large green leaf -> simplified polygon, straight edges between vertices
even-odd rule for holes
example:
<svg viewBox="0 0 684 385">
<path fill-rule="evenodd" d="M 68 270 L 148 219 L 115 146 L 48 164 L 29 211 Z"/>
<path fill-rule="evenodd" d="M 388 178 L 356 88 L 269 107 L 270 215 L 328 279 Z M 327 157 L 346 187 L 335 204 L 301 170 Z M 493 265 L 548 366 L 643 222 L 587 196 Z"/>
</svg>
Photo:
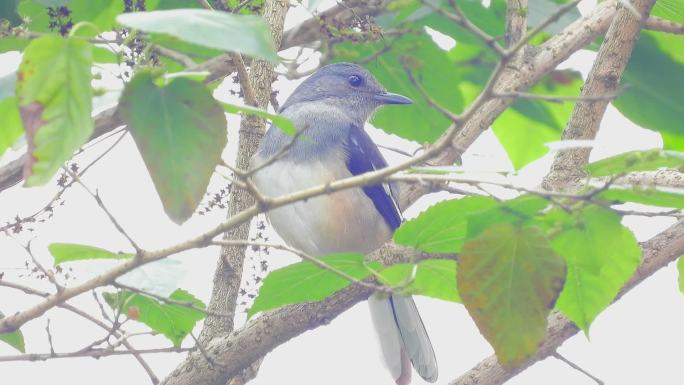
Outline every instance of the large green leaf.
<svg viewBox="0 0 684 385">
<path fill-rule="evenodd" d="M 577 227 L 562 232 L 552 240 L 554 250 L 565 258 L 568 269 L 565 285 L 555 306 L 586 333 L 596 316 L 611 303 L 624 283 L 633 275 L 640 261 L 641 250 L 632 232 L 620 223 L 621 218 L 611 210 L 595 206 L 588 206 L 581 214 L 580 221 Z"/>
<path fill-rule="evenodd" d="M 69 17 L 73 24 L 84 21 L 92 23 L 102 32 L 110 31 L 114 28 L 116 16 L 124 11 L 124 1 L 120 0 L 70 0 L 67 5 L 70 12 Z M 50 19 L 47 12 L 47 4 L 42 4 L 35 0 L 22 0 L 19 9 L 21 15 L 30 19 L 29 28 L 33 31 L 42 32 L 46 32 L 50 31 L 49 27 Z"/>
<path fill-rule="evenodd" d="M 415 77 L 432 98 L 446 108 L 455 113 L 460 112 L 463 108 L 463 100 L 458 85 L 461 78 L 459 70 L 449 59 L 446 52 L 438 47 L 424 31 L 419 34 L 407 34 L 395 40 L 388 47 L 384 42 L 365 44 L 346 43 L 337 45 L 334 50 L 334 61 L 357 61 L 376 55 L 364 65 L 387 90 L 410 97 L 415 103 L 408 105 L 383 107 L 374 116 L 372 123 L 387 132 L 421 143 L 434 141 L 448 128 L 450 121 L 429 105 L 421 93 L 410 81 L 401 62 L 404 61 L 411 69 Z M 376 54 L 381 50 L 388 50 L 380 55 Z"/>
<path fill-rule="evenodd" d="M 19 3 L 19 0 L 3 0 L 0 4 L 0 21 L 4 19 L 5 20 L 9 21 L 11 26 L 15 26 L 21 23 L 21 18 L 17 11 L 17 7 Z"/>
<path fill-rule="evenodd" d="M 8 344 L 22 353 L 25 353 L 25 346 L 23 334 L 19 329 L 15 331 L 10 333 L 0 333 L 0 340 Z M 0 312 L 0 319 L 5 317 L 4 313 Z"/>
<path fill-rule="evenodd" d="M 663 168 L 684 169 L 684 153 L 682 152 L 654 149 L 643 151 L 632 151 L 607 158 L 589 164 L 584 168 L 593 176 L 605 176 L 621 174 L 634 171 L 648 171 Z"/>
<path fill-rule="evenodd" d="M 607 190 L 600 192 L 597 196 L 602 199 L 612 202 L 631 202 L 654 206 L 673 208 L 684 209 L 684 190 L 677 192 L 676 191 L 658 190 L 654 188 L 635 186 L 631 188 L 625 188 L 613 187 Z"/>
<path fill-rule="evenodd" d="M 0 129 L 0 157 L 10 147 L 16 142 L 23 132 L 23 129 L 19 112 L 17 105 L 17 101 L 15 97 L 11 97 L 0 100 L 0 115 L 2 118 L 2 126 Z"/>
<path fill-rule="evenodd" d="M 56 266 L 62 263 L 82 260 L 105 259 L 129 259 L 133 257 L 133 254 L 118 252 L 117 253 L 96 247 L 81 244 L 59 243 L 54 243 L 47 246 L 54 259 L 54 265 Z"/>
<path fill-rule="evenodd" d="M 124 290 L 116 293 L 102 293 L 105 300 L 113 309 L 118 310 L 135 320 L 143 323 L 155 331 L 160 333 L 166 337 L 176 346 L 180 346 L 185 337 L 191 333 L 196 323 L 205 317 L 205 312 L 177 304 L 168 304 L 146 296 Z M 168 298 L 172 300 L 190 304 L 199 309 L 205 309 L 205 304 L 185 290 L 177 289 Z"/>
<path fill-rule="evenodd" d="M 684 89 L 684 64 L 677 62 L 658 46 L 653 36 L 649 33 L 642 33 L 634 49 L 631 57 L 623 76 L 623 83 L 630 86 L 622 95 L 613 101 L 613 105 L 625 116 L 640 126 L 662 132 L 666 148 L 676 149 L 680 150 L 684 149 L 684 127 L 681 123 L 684 119 L 684 105 L 681 101 L 682 90 Z M 669 47 L 668 50 L 675 52 L 684 50 L 684 42 L 678 45 Z"/>
<path fill-rule="evenodd" d="M 29 39 L 20 38 L 16 37 L 4 37 L 0 39 L 0 53 L 11 51 L 20 51 L 24 49 L 30 43 Z"/>
<path fill-rule="evenodd" d="M 91 75 L 92 55 L 92 47 L 87 41 L 76 38 L 67 39 L 52 35 L 47 35 L 32 41 L 25 51 L 19 68 L 16 92 L 18 98 L 22 119 L 28 142 L 28 154 L 26 167 L 26 185 L 31 186 L 46 184 L 55 173 L 90 136 L 93 130 L 93 122 L 91 117 L 92 103 Z"/>
<path fill-rule="evenodd" d="M 684 0 L 658 0 L 654 5 L 650 13 L 652 16 L 656 16 L 670 20 L 680 24 L 684 24 Z"/>
<path fill-rule="evenodd" d="M 494 225 L 474 239 L 466 242 L 459 258 L 457 276 L 458 289 L 464 304 L 481 332 L 494 348 L 499 362 L 506 367 L 516 366 L 534 354 L 545 335 L 548 314 L 552 309 L 562 287 L 566 268 L 562 257 L 555 255 L 542 231 L 536 228 L 516 228 L 510 224 L 503 223 Z"/>
<path fill-rule="evenodd" d="M 461 199 L 457 199 L 441 202 L 429 208 L 417 217 L 404 223 L 395 231 L 393 240 L 398 244 L 412 246 L 430 253 L 452 253 L 460 251 L 466 238 L 467 220 L 469 214 L 496 206 L 497 200 L 487 197 L 467 197 Z"/>
<path fill-rule="evenodd" d="M 268 26 L 261 17 L 249 15 L 238 15 L 202 9 L 177 9 L 158 11 L 129 13 L 118 15 L 117 21 L 126 26 L 148 32 L 168 34 L 189 42 L 211 48 L 242 53 L 267 59 L 275 63 L 279 60 L 273 46 Z"/>
<path fill-rule="evenodd" d="M 560 140 L 562 131 L 572 111 L 574 103 L 570 102 L 562 103 L 554 103 L 546 101 L 522 99 L 516 102 L 495 120 L 492 129 L 506 151 L 515 169 L 519 169 L 546 154 L 549 150 L 545 143 Z M 582 85 L 582 80 L 577 73 L 557 73 L 556 77 L 549 77 L 532 87 L 531 92 L 536 94 L 554 96 L 578 96 Z"/>
<path fill-rule="evenodd" d="M 140 72 L 126 86 L 120 100 L 120 110 L 141 153 L 168 216 L 177 223 L 182 223 L 190 217 L 203 197 L 214 169 L 221 159 L 221 153 L 227 142 L 226 118 L 221 107 L 204 85 L 184 77 L 172 79 L 169 84 L 160 88 L 155 85 L 152 75 L 148 72 Z"/>
<path fill-rule="evenodd" d="M 396 264 L 388 267 L 380 272 L 380 278 L 386 285 L 399 289 L 401 294 L 408 295 L 421 295 L 456 302 L 461 301 L 457 288 L 456 281 L 456 261 L 445 259 L 428 259 L 415 264 Z"/>
<path fill-rule="evenodd" d="M 332 294 L 348 286 L 351 282 L 338 274 L 308 261 L 302 261 L 274 271 L 267 275 L 252 306 L 247 313 L 249 318 L 259 312 L 277 308 L 289 304 L 320 301 Z M 372 262 L 366 265 L 362 254 L 345 253 L 321 257 L 320 261 L 359 280 L 367 278 L 371 273 L 370 268 L 378 270 L 381 265 L 377 262 Z"/>
</svg>

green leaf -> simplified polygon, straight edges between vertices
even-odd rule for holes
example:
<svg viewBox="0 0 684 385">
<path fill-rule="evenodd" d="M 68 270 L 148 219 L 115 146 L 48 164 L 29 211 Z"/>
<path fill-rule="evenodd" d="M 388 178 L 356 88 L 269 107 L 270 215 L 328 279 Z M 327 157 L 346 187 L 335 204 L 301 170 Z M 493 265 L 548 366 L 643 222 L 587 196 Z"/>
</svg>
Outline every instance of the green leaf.
<svg viewBox="0 0 684 385">
<path fill-rule="evenodd" d="M 444 259 L 428 259 L 415 264 L 396 264 L 388 267 L 380 272 L 380 278 L 382 282 L 391 287 L 400 289 L 400 293 L 404 295 L 422 295 L 454 302 L 460 302 L 461 299 L 458 293 L 456 282 L 456 261 Z"/>
<path fill-rule="evenodd" d="M 4 19 L 5 20 L 9 21 L 11 26 L 18 26 L 21 22 L 21 18 L 17 11 L 17 7 L 19 3 L 19 0 L 3 0 L 0 4 L 0 21 Z"/>
<path fill-rule="evenodd" d="M 659 131 L 663 134 L 664 143 L 666 148 L 684 150 L 684 141 L 680 139 L 684 134 L 684 127 L 681 123 L 684 119 L 684 106 L 681 102 L 681 93 L 684 88 L 684 79 L 681 75 L 684 71 L 684 64 L 676 62 L 657 44 L 652 34 L 642 33 L 633 51 L 629 62 L 623 75 L 623 83 L 630 86 L 612 104 L 624 115 L 638 125 Z M 668 50 L 675 52 L 684 50 L 684 40 L 681 44 L 669 47 Z"/>
<path fill-rule="evenodd" d="M 17 105 L 17 101 L 15 97 L 11 97 L 0 100 L 0 115 L 2 118 L 2 127 L 0 130 L 0 156 L 19 139 L 23 132 L 23 129 L 19 112 Z"/>
<path fill-rule="evenodd" d="M 621 224 L 620 216 L 608 209 L 595 206 L 588 206 L 582 211 L 578 227 L 563 232 L 552 240 L 554 251 L 564 257 L 568 268 L 565 284 L 556 304 L 557 308 L 586 333 L 596 316 L 611 303 L 624 283 L 632 276 L 640 262 L 641 250 L 632 232 Z"/>
<path fill-rule="evenodd" d="M 572 111 L 574 103 L 570 102 L 562 103 L 554 103 L 546 101 L 521 99 L 517 101 L 508 109 L 496 119 L 492 126 L 493 131 L 506 151 L 516 171 L 549 152 L 546 143 L 560 140 L 562 131 Z M 533 87 L 529 92 L 537 94 L 552 96 L 578 96 L 582 85 L 582 79 L 578 74 L 570 72 L 554 72 L 553 76 L 548 77 Z"/>
<path fill-rule="evenodd" d="M 19 329 L 15 331 L 10 333 L 0 333 L 0 340 L 8 344 L 22 353 L 25 353 L 25 344 L 23 334 Z M 4 313 L 0 312 L 0 319 L 5 317 Z"/>
<path fill-rule="evenodd" d="M 118 63 L 119 59 L 116 53 L 113 52 L 106 48 L 95 46 L 97 47 L 93 47 L 93 61 L 97 63 Z"/>
<path fill-rule="evenodd" d="M 506 7 L 504 1 L 498 0 L 491 1 L 489 7 L 484 6 L 481 1 L 473 0 L 461 0 L 458 4 L 465 16 L 473 23 L 489 35 L 494 36 L 503 36 L 504 32 Z M 452 37 L 460 44 L 484 46 L 484 43 L 470 32 L 448 18 L 425 7 L 431 12 L 425 12 L 425 16 L 421 18 L 413 17 L 415 23 L 421 26 L 427 26 Z M 444 3 L 447 11 L 451 11 L 450 6 Z"/>
<path fill-rule="evenodd" d="M 249 15 L 238 15 L 201 9 L 178 9 L 174 10 L 129 13 L 119 15 L 116 20 L 121 24 L 147 32 L 162 33 L 168 34 L 189 42 L 211 48 L 237 52 L 266 59 L 275 63 L 279 60 L 273 46 L 268 26 L 261 17 Z"/>
<path fill-rule="evenodd" d="M 679 277 L 678 281 L 679 285 L 679 288 L 682 293 L 684 293 L 684 258 L 680 257 L 679 258 L 677 263 L 677 267 L 679 272 Z"/>
<path fill-rule="evenodd" d="M 602 199 L 613 202 L 631 202 L 654 206 L 673 208 L 684 209 L 684 191 L 680 192 L 669 191 L 665 190 L 663 191 L 648 187 L 635 186 L 631 188 L 625 188 L 613 187 L 598 194 L 597 196 Z"/>
<path fill-rule="evenodd" d="M 451 122 L 440 113 L 430 106 L 420 92 L 410 81 L 402 65 L 402 60 L 410 66 L 415 78 L 419 80 L 422 86 L 433 99 L 452 112 L 457 113 L 463 109 L 463 100 L 458 87 L 461 78 L 459 70 L 449 59 L 447 53 L 436 45 L 424 31 L 419 34 L 407 34 L 393 41 L 388 48 L 384 42 L 364 44 L 345 43 L 336 45 L 334 49 L 334 61 L 358 61 L 368 57 L 375 58 L 364 65 L 387 90 L 407 96 L 415 102 L 409 105 L 383 107 L 375 113 L 372 121 L 373 125 L 389 133 L 422 143 L 434 141 L 446 130 Z M 381 55 L 377 56 L 379 50 L 388 50 Z"/>
<path fill-rule="evenodd" d="M 54 258 L 54 265 L 56 266 L 62 263 L 82 260 L 105 259 L 129 259 L 135 255 L 133 254 L 119 252 L 115 253 L 101 248 L 81 244 L 59 243 L 53 243 L 48 246 L 48 249 Z"/>
<path fill-rule="evenodd" d="M 489 197 L 466 197 L 461 199 L 457 199 L 441 202 L 429 208 L 414 219 L 405 222 L 395 231 L 393 239 L 395 243 L 414 247 L 429 253 L 452 253 L 460 251 L 465 240 L 467 227 L 467 219 L 469 214 L 496 206 L 498 201 Z"/>
<path fill-rule="evenodd" d="M 241 113 L 245 113 L 249 115 L 253 115 L 270 120 L 281 130 L 288 135 L 293 136 L 297 131 L 292 121 L 285 117 L 277 114 L 273 114 L 267 111 L 249 106 L 230 104 L 232 103 L 220 102 L 223 106 L 224 111 L 235 114 Z"/>
<path fill-rule="evenodd" d="M 69 4 L 72 0 L 32 0 L 45 6 L 50 7 L 64 6 Z"/>
<path fill-rule="evenodd" d="M 16 37 L 4 37 L 0 39 L 0 53 L 11 51 L 20 51 L 24 49 L 30 43 L 29 39 L 20 38 Z"/>
<path fill-rule="evenodd" d="M 513 367 L 520 364 L 533 355 L 545 336 L 547 318 L 561 290 L 565 276 L 565 264 L 562 258 L 554 253 L 543 233 L 538 228 L 515 228 L 510 224 L 502 223 L 493 226 L 474 239 L 466 242 L 459 258 L 457 276 L 458 289 L 464 304 L 481 332 L 494 348 L 499 362 L 506 367 Z"/>
<path fill-rule="evenodd" d="M 557 4 L 553 1 L 547 0 L 530 0 L 528 6 L 528 23 L 530 28 L 533 28 L 539 25 L 560 8 L 563 4 Z M 575 7 L 570 10 L 562 14 L 557 20 L 546 27 L 544 31 L 554 34 L 559 33 L 570 24 L 581 17 L 581 15 L 577 7 Z"/>
<path fill-rule="evenodd" d="M 466 239 L 472 239 L 482 232 L 495 224 L 506 223 L 510 223 L 518 225 L 522 225 L 533 219 L 539 212 L 548 206 L 548 201 L 538 196 L 526 194 L 508 201 L 504 201 L 493 207 L 473 213 L 468 216 L 467 231 L 467 235 Z"/>
<path fill-rule="evenodd" d="M 116 16 L 124 11 L 124 2 L 121 0 L 69 0 L 68 7 L 71 12 L 69 18 L 74 25 L 80 22 L 89 22 L 97 26 L 100 32 L 110 31 L 114 29 Z M 18 10 L 21 15 L 30 19 L 29 28 L 31 31 L 42 32 L 50 32 L 49 25 L 50 21 L 47 11 L 47 6 L 33 0 L 22 0 Z"/>
<path fill-rule="evenodd" d="M 168 216 L 176 223 L 182 223 L 190 217 L 200 202 L 205 192 L 214 169 L 221 159 L 221 153 L 227 142 L 226 119 L 221 107 L 204 85 L 183 77 L 172 79 L 169 84 L 161 88 L 156 86 L 150 72 L 139 72 L 127 85 L 122 94 L 120 101 L 120 109 L 123 119 L 128 125 L 153 181 Z"/>
<path fill-rule="evenodd" d="M 259 312 L 274 309 L 289 304 L 318 301 L 325 299 L 330 295 L 348 286 L 351 282 L 334 272 L 320 267 L 309 261 L 302 261 L 271 272 L 265 278 L 257 296 L 247 314 L 249 318 Z M 328 265 L 360 280 L 367 278 L 371 273 L 369 267 L 375 270 L 380 268 L 378 261 L 365 264 L 363 255 L 354 253 L 342 253 L 318 258 Z"/>
<path fill-rule="evenodd" d="M 684 24 L 684 1 L 680 0 L 658 0 L 654 5 L 652 9 L 651 14 L 653 16 L 661 17 L 680 24 Z"/>
<path fill-rule="evenodd" d="M 152 298 L 125 290 L 115 293 L 102 293 L 105 300 L 114 310 L 118 310 L 127 315 L 131 318 L 143 323 L 155 331 L 160 333 L 169 339 L 176 347 L 180 346 L 185 337 L 191 333 L 196 323 L 205 317 L 204 312 L 182 305 L 164 303 Z M 185 290 L 177 289 L 168 298 L 172 300 L 191 304 L 195 307 L 201 309 L 207 308 L 204 303 Z"/>
<path fill-rule="evenodd" d="M 593 176 L 607 176 L 625 173 L 635 171 L 648 171 L 660 168 L 665 168 L 684 169 L 684 153 L 680 152 L 656 149 L 641 151 L 632 151 L 607 158 L 589 164 L 584 168 Z"/>
<path fill-rule="evenodd" d="M 47 35 L 32 41 L 26 49 L 18 71 L 16 89 L 22 119 L 27 138 L 29 155 L 25 169 L 29 171 L 26 180 L 26 186 L 35 186 L 47 183 L 66 160 L 70 159 L 74 151 L 87 141 L 93 131 L 93 122 L 91 117 L 92 103 L 91 75 L 92 55 L 92 47 L 87 41 L 76 38 L 65 39 L 55 35 Z"/>
</svg>

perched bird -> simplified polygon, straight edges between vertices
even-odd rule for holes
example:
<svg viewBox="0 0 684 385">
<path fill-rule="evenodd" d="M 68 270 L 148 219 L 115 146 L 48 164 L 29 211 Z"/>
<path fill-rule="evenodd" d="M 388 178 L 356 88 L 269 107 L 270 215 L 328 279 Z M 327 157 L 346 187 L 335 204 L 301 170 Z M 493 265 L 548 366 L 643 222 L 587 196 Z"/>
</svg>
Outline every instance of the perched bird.
<svg viewBox="0 0 684 385">
<path fill-rule="evenodd" d="M 252 167 L 259 169 L 253 176 L 253 182 L 260 191 L 271 197 L 285 194 L 386 167 L 387 163 L 364 129 L 365 123 L 376 109 L 387 104 L 411 104 L 411 100 L 403 96 L 387 92 L 368 71 L 355 64 L 339 63 L 322 67 L 299 86 L 281 107 L 279 113 L 292 121 L 298 130 L 304 130 L 301 137 L 295 140 L 274 126 L 270 127 L 252 161 Z M 319 256 L 342 252 L 369 253 L 388 241 L 402 220 L 399 207 L 397 186 L 385 183 L 344 190 L 298 202 L 268 211 L 267 217 L 276 231 L 288 244 L 310 255 Z M 396 295 L 389 296 L 376 294 L 369 299 L 372 318 L 379 335 L 385 362 L 398 385 L 409 384 L 411 376 L 411 364 L 425 381 L 437 381 L 437 365 L 432 346 L 412 297 Z"/>
</svg>

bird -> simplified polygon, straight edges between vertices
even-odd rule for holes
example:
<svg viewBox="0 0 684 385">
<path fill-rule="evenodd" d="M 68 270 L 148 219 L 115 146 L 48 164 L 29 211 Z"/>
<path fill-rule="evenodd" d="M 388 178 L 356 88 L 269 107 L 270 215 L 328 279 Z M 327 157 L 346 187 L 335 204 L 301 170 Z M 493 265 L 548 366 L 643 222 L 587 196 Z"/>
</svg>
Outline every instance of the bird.
<svg viewBox="0 0 684 385">
<path fill-rule="evenodd" d="M 251 161 L 253 185 L 266 196 L 278 196 L 387 167 L 387 162 L 364 128 L 371 115 L 381 106 L 411 104 L 412 100 L 404 96 L 388 92 L 371 73 L 359 65 L 350 63 L 337 63 L 323 66 L 300 84 L 278 110 L 279 114 L 290 119 L 300 134 L 296 139 L 271 124 Z M 398 203 L 399 193 L 397 184 L 380 183 L 335 192 L 315 197 L 270 210 L 266 215 L 273 228 L 287 244 L 309 255 L 318 257 L 343 252 L 370 253 L 389 240 L 403 220 Z M 397 385 L 410 384 L 412 366 L 422 378 L 429 382 L 436 382 L 438 374 L 437 363 L 432 345 L 413 299 L 409 296 L 377 293 L 368 299 L 372 321 L 378 334 L 385 363 Z"/>
</svg>

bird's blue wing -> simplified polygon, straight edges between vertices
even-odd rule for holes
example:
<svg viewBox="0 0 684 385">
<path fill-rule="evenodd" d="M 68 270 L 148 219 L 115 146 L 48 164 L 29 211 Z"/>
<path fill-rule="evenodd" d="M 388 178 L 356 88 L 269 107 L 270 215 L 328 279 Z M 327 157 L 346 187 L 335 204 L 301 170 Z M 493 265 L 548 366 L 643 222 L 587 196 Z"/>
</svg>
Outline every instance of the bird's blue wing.
<svg viewBox="0 0 684 385">
<path fill-rule="evenodd" d="M 352 125 L 347 138 L 345 145 L 348 154 L 347 167 L 352 175 L 358 175 L 367 172 L 387 167 L 386 162 L 376 145 L 362 128 Z M 363 186 L 363 191 L 372 201 L 376 209 L 382 216 L 392 231 L 399 227 L 401 223 L 401 214 L 396 200 L 398 197 L 391 185 L 386 183 Z"/>
</svg>

